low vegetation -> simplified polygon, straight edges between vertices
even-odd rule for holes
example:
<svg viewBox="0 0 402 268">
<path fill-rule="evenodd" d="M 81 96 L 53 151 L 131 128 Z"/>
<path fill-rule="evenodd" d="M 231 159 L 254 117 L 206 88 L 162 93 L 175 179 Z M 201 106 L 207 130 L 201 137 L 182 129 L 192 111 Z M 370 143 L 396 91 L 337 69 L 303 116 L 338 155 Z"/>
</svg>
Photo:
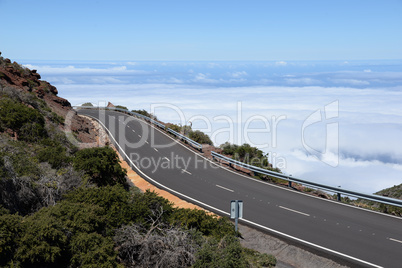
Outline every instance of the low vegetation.
<svg viewBox="0 0 402 268">
<path fill-rule="evenodd" d="M 191 126 L 186 125 L 184 126 L 180 126 L 176 124 L 169 124 L 169 126 L 168 127 L 177 132 L 182 134 L 183 135 L 188 137 L 194 141 L 198 143 L 203 144 L 213 145 L 213 143 L 209 136 L 206 134 L 198 130 L 192 130 Z"/>
<path fill-rule="evenodd" d="M 137 113 L 148 117 L 155 120 L 158 120 L 156 116 L 153 114 L 148 112 L 144 109 L 140 110 L 132 110 L 131 112 Z"/>
<path fill-rule="evenodd" d="M 242 145 L 231 144 L 227 142 L 219 146 L 221 147 L 222 153 L 226 155 L 230 155 L 234 160 L 242 162 L 251 165 L 268 170 L 281 173 L 280 168 L 275 168 L 269 163 L 268 158 L 268 154 L 266 154 L 261 150 L 255 147 L 253 147 L 246 143 Z M 255 177 L 265 180 L 270 180 L 277 183 L 286 183 L 286 181 L 266 175 L 261 174 L 256 172 Z"/>
<path fill-rule="evenodd" d="M 350 199 L 345 201 L 355 205 L 366 208 L 385 213 L 391 214 L 393 215 L 402 217 L 402 208 L 371 201 L 360 199 L 354 200 L 350 200 Z M 396 185 L 392 187 L 384 189 L 374 194 L 379 195 L 397 199 L 402 199 L 402 184 L 398 185 Z M 341 200 L 344 201 L 344 199 Z"/>
</svg>

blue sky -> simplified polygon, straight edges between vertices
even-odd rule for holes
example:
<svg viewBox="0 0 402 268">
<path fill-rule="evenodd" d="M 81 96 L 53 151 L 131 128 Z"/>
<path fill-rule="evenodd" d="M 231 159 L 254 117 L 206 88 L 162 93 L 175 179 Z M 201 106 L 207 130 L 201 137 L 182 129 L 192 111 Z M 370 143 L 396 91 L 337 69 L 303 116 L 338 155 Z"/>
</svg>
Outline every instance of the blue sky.
<svg viewBox="0 0 402 268">
<path fill-rule="evenodd" d="M 402 59 L 402 0 L 304 1 L 224 1 L 175 1 L 92 1 L 62 1 L 44 0 L 38 1 L 0 0 L 1 17 L 0 42 L 0 49 L 8 58 L 31 60 L 209 60 L 345 60 Z"/>
</svg>

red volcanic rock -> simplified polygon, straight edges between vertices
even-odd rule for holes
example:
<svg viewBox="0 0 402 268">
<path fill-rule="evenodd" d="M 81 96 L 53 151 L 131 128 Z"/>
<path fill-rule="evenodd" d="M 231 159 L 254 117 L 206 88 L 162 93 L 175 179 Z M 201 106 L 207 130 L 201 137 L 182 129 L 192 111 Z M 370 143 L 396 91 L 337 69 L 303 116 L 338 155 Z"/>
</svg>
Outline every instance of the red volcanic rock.
<svg viewBox="0 0 402 268">
<path fill-rule="evenodd" d="M 37 72 L 37 70 L 30 70 L 16 63 L 11 63 L 11 60 L 0 57 L 0 85 L 7 86 L 18 92 L 25 91 L 35 93 L 39 98 L 43 99 L 51 110 L 58 115 L 64 117 L 64 118 L 69 117 L 69 128 L 81 142 L 92 143 L 96 142 L 96 134 L 93 130 L 92 124 L 88 119 L 80 117 L 77 113 L 71 106 L 70 102 L 66 99 L 57 96 L 58 92 L 57 88 L 45 81 L 41 80 L 41 76 Z M 59 128 L 65 128 L 62 123 Z"/>
</svg>

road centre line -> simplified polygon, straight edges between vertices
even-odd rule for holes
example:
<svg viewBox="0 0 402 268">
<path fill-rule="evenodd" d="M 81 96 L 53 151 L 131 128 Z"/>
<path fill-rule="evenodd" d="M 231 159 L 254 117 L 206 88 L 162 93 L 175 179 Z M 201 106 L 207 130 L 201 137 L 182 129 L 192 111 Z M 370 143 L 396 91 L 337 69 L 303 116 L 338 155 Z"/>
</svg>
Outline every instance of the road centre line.
<svg viewBox="0 0 402 268">
<path fill-rule="evenodd" d="M 165 159 L 169 161 L 170 163 L 170 161 L 167 157 L 163 157 L 163 159 Z"/>
<path fill-rule="evenodd" d="M 231 192 L 234 192 L 234 190 L 229 189 L 225 187 L 218 185 L 215 186 Z"/>
<path fill-rule="evenodd" d="M 278 207 L 292 212 L 293 212 L 306 216 L 310 216 L 310 215 L 299 211 L 288 208 L 286 207 L 280 206 Z"/>
<path fill-rule="evenodd" d="M 388 238 L 388 240 L 389 240 L 400 243 L 402 244 L 402 241 L 400 240 L 395 239 L 391 238 Z"/>
<path fill-rule="evenodd" d="M 186 173 L 190 175 L 191 175 L 193 174 L 189 172 L 183 169 L 182 168 L 182 172 Z"/>
<path fill-rule="evenodd" d="M 159 151 L 155 148 L 152 148 L 157 152 Z"/>
</svg>

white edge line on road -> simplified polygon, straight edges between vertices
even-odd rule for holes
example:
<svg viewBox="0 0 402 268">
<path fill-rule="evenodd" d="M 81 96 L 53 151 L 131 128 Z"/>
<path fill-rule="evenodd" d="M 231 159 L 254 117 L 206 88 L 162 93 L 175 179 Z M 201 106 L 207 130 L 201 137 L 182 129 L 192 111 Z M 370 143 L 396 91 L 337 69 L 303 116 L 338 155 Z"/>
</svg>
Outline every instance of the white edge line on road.
<svg viewBox="0 0 402 268">
<path fill-rule="evenodd" d="M 243 218 L 239 220 L 255 226 L 266 230 L 280 235 L 311 246 L 349 259 L 377 268 L 383 268 L 383 267 L 351 256 L 318 245 L 298 238 L 281 232 L 267 227 L 251 221 L 247 220 Z M 151 181 L 155 184 L 160 186 L 166 189 L 171 192 L 176 194 L 210 209 L 216 211 L 225 215 L 231 215 L 228 212 L 221 210 L 209 205 L 188 196 L 169 188 L 158 182 L 154 180 L 139 169 L 132 161 L 117 142 L 114 137 L 111 133 L 101 121 L 91 116 L 91 117 L 95 119 L 106 129 L 110 136 L 123 154 L 125 155 L 127 160 L 132 164 L 132 166 L 146 178 Z"/>
<path fill-rule="evenodd" d="M 281 206 L 278 207 L 292 212 L 300 214 L 306 216 L 310 216 L 310 214 L 305 213 L 295 210 L 285 207 Z"/>
<path fill-rule="evenodd" d="M 218 185 L 215 186 L 231 192 L 233 192 L 235 191 L 228 188 Z"/>
<path fill-rule="evenodd" d="M 391 238 L 387 238 L 390 240 L 395 242 L 402 243 L 402 241 L 400 240 L 395 239 Z"/>
</svg>

